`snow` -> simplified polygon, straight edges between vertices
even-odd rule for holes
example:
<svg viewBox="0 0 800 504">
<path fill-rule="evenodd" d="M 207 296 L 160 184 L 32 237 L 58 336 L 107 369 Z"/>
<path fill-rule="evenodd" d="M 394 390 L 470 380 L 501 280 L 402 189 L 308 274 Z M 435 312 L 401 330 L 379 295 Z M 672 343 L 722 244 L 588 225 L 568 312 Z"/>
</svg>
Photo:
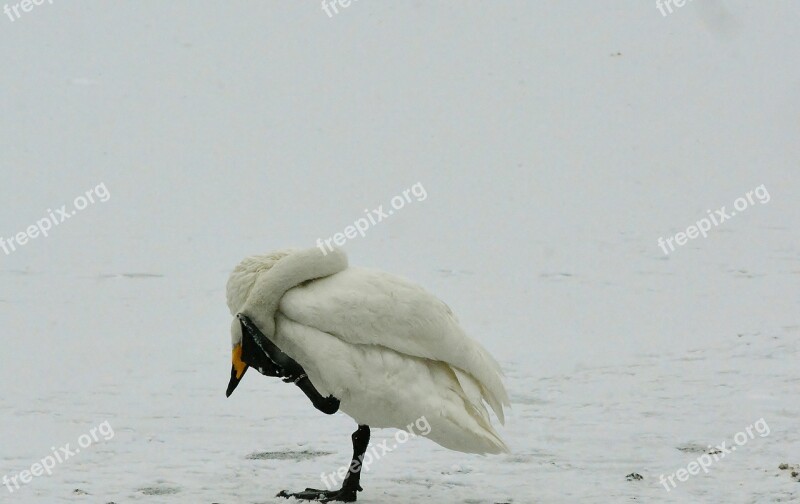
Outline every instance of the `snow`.
<svg viewBox="0 0 800 504">
<path fill-rule="evenodd" d="M 7 256 L 0 248 L 0 475 L 14 476 L 108 420 L 115 437 L 99 441 L 12 494 L 0 485 L 0 502 L 271 503 L 280 489 L 302 490 L 348 461 L 353 423 L 347 416 L 322 416 L 293 386 L 248 375 L 230 399 L 224 397 L 230 369 L 229 324 L 223 289 L 229 272 L 243 256 L 289 246 L 313 246 L 419 182 L 428 193 L 344 245 L 352 264 L 376 267 L 414 279 L 442 298 L 506 369 L 513 406 L 502 434 L 515 453 L 487 458 L 449 452 L 426 440 L 412 440 L 372 464 L 358 502 L 743 502 L 800 501 L 800 484 L 779 464 L 800 464 L 798 368 L 800 121 L 800 10 L 786 2 L 691 1 L 665 18 L 652 2 L 353 3 L 331 18 L 314 2 L 102 2 L 44 3 L 12 22 L 0 12 L 1 237 L 9 238 L 102 183 L 111 193 Z M 666 256 L 656 244 L 763 184 L 771 196 Z M 658 481 L 699 458 L 700 448 L 727 441 L 762 418 L 771 428 L 668 492 Z M 394 437 L 393 431 L 374 431 L 373 444 Z"/>
</svg>

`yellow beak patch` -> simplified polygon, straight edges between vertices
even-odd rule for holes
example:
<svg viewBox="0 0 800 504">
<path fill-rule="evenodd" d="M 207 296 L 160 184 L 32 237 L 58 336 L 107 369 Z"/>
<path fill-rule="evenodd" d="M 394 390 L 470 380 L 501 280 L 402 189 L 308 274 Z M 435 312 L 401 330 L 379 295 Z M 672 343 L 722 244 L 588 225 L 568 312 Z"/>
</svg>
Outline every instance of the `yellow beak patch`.
<svg viewBox="0 0 800 504">
<path fill-rule="evenodd" d="M 232 355 L 232 359 L 233 367 L 236 373 L 236 378 L 237 380 L 241 379 L 246 370 L 248 366 L 242 359 L 242 345 L 238 344 L 233 348 Z"/>
</svg>

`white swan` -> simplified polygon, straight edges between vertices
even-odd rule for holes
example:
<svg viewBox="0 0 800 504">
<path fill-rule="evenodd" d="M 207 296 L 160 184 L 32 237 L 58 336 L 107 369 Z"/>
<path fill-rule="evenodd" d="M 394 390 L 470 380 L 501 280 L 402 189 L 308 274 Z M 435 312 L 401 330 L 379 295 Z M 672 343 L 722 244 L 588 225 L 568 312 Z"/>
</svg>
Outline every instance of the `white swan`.
<svg viewBox="0 0 800 504">
<path fill-rule="evenodd" d="M 341 491 L 329 492 L 309 489 L 305 492 L 279 494 L 303 499 L 355 501 L 360 479 L 360 458 L 368 446 L 369 427 L 407 429 L 424 416 L 430 429 L 427 437 L 446 448 L 468 453 L 500 453 L 510 451 L 491 424 L 484 400 L 504 423 L 503 406 L 510 405 L 498 364 L 480 344 L 466 335 L 447 305 L 414 283 L 380 271 L 348 267 L 346 255 L 339 249 L 327 254 L 315 248 L 306 250 L 285 250 L 244 259 L 230 276 L 227 287 L 227 303 L 234 318 L 232 326 L 233 366 L 228 392 L 229 396 L 250 365 L 268 376 L 280 376 L 299 385 L 319 409 L 329 414 L 339 409 L 357 421 L 359 428 L 353 435 L 354 454 L 352 466 Z M 273 353 L 259 341 L 277 346 Z M 278 358 L 282 350 L 288 358 Z"/>
</svg>

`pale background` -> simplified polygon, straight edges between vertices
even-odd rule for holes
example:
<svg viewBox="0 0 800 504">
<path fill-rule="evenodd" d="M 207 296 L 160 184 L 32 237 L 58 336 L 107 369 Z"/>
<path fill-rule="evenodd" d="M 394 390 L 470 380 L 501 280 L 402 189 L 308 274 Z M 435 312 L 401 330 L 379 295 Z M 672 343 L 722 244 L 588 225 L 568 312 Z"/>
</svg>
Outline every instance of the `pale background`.
<svg viewBox="0 0 800 504">
<path fill-rule="evenodd" d="M 0 253 L 0 475 L 17 473 L 107 419 L 115 427 L 115 439 L 93 447 L 12 495 L 0 486 L 0 502 L 271 502 L 277 490 L 319 486 L 319 475 L 347 461 L 353 421 L 342 415 L 323 417 L 290 387 L 250 376 L 230 400 L 223 396 L 229 373 L 229 318 L 223 297 L 227 274 L 244 255 L 290 246 L 312 246 L 419 181 L 429 194 L 344 246 L 353 264 L 378 267 L 415 279 L 442 298 L 506 368 L 514 407 L 503 434 L 515 454 L 485 458 L 449 452 L 427 441 L 409 443 L 379 461 L 364 478 L 360 502 L 745 502 L 800 499 L 800 485 L 777 465 L 798 462 L 800 294 L 800 176 L 800 7 L 792 2 L 694 1 L 664 18 L 652 1 L 383 2 L 359 0 L 330 19 L 316 2 L 174 1 L 46 2 L 14 22 L 0 16 L 0 236 L 8 238 L 102 182 L 112 194 L 108 202 L 92 206 L 9 256 Z M 657 481 L 698 457 L 677 447 L 721 443 L 763 416 L 772 431 L 668 493 Z M 656 240 L 673 234 L 763 183 L 771 197 L 665 257 Z M 283 451 L 290 460 L 249 460 L 248 453 Z M 334 452 L 299 461 L 295 450 Z M 624 481 L 631 471 L 644 475 L 642 482 Z"/>
</svg>

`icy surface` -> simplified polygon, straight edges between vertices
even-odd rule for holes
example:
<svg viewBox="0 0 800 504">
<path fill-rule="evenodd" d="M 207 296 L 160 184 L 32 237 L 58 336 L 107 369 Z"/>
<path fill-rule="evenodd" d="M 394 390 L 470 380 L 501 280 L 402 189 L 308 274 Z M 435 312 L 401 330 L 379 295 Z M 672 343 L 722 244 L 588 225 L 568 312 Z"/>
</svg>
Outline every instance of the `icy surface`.
<svg viewBox="0 0 800 504">
<path fill-rule="evenodd" d="M 229 373 L 229 323 L 223 292 L 228 273 L 243 256 L 288 246 L 313 246 L 419 182 L 428 193 L 344 245 L 352 263 L 385 269 L 415 279 L 444 300 L 505 367 L 513 406 L 502 434 L 515 453 L 485 458 L 449 452 L 426 440 L 409 441 L 370 466 L 359 503 L 800 502 L 800 482 L 779 464 L 800 464 L 800 309 L 800 64 L 800 10 L 794 2 L 694 1 L 663 17 L 653 2 L 356 2 L 329 18 L 316 2 L 84 1 L 37 5 L 13 22 L 0 12 L 0 170 L 0 237 L 9 238 L 101 183 L 111 194 L 8 255 L 0 252 L 0 475 L 14 476 L 107 420 L 116 435 L 96 443 L 12 494 L 0 485 L 2 503 L 273 503 L 278 490 L 321 486 L 320 477 L 348 461 L 353 421 L 342 415 L 325 417 L 291 386 L 249 375 L 229 400 L 224 395 Z M 656 244 L 762 184 L 771 196 L 666 256 Z M 771 428 L 668 493 L 659 481 L 762 418 Z M 395 433 L 375 431 L 377 444 Z"/>
</svg>

